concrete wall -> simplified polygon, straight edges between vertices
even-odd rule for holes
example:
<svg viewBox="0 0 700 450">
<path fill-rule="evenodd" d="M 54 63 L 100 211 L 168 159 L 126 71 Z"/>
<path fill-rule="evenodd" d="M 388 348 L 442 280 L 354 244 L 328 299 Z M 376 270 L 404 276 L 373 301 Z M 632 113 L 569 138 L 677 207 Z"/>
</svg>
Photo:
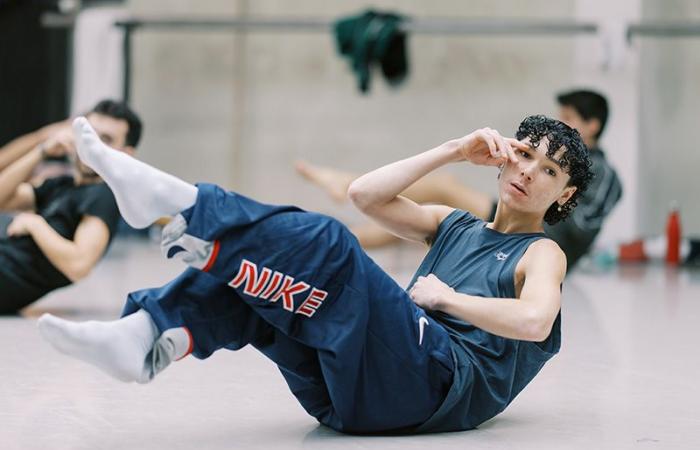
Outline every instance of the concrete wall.
<svg viewBox="0 0 700 450">
<path fill-rule="evenodd" d="M 700 233 L 700 215 L 693 198 L 700 184 L 696 173 L 700 160 L 691 132 L 698 121 L 698 75 L 700 38 L 635 38 L 630 45 L 624 40 L 625 25 L 639 21 L 700 19 L 700 4 L 689 0 L 633 0 L 503 1 L 373 1 L 375 8 L 395 10 L 414 17 L 488 18 L 564 18 L 599 23 L 602 31 L 596 36 L 566 37 L 525 37 L 417 35 L 409 36 L 410 76 L 405 84 L 394 90 L 375 75 L 370 95 L 360 95 L 347 62 L 338 56 L 331 33 L 251 33 L 139 30 L 134 37 L 133 104 L 144 117 L 146 128 L 140 158 L 191 181 L 209 180 L 271 202 L 292 203 L 358 221 L 353 208 L 334 205 L 325 195 L 296 176 L 290 165 L 299 158 L 361 172 L 412 154 L 486 124 L 509 134 L 525 115 L 535 113 L 555 114 L 554 93 L 573 86 L 587 86 L 604 92 L 611 101 L 611 117 L 601 144 L 623 180 L 625 195 L 598 241 L 600 245 L 637 235 L 661 233 L 670 201 L 680 201 L 684 230 Z M 320 17 L 331 19 L 362 11 L 366 2 L 242 0 L 155 0 L 127 2 L 126 13 L 199 17 Z M 455 165 L 446 169 L 463 181 L 495 195 L 494 170 Z"/>
<path fill-rule="evenodd" d="M 154 31 L 146 30 L 135 33 L 133 39 L 133 52 L 132 103 L 144 119 L 145 131 L 139 154 L 140 158 L 190 181 L 209 181 L 230 186 L 236 138 L 232 128 L 232 117 L 240 110 L 234 88 L 239 79 L 240 67 L 235 62 L 240 39 L 229 33 L 192 31 Z M 130 2 L 127 9 L 134 14 L 146 16 L 176 15 L 181 16 L 235 16 L 238 12 L 238 2 L 209 0 L 203 1 L 166 1 Z"/>
<path fill-rule="evenodd" d="M 700 117 L 698 102 L 700 95 L 700 39 L 696 37 L 667 39 L 653 38 L 637 38 L 634 44 L 641 51 L 640 70 L 640 128 L 639 205 L 638 221 L 643 232 L 649 234 L 663 231 L 667 210 L 673 200 L 680 202 L 683 230 L 700 236 L 700 211 L 698 204 L 700 157 L 697 141 L 697 133 Z M 643 14 L 645 20 L 700 20 L 700 3 L 688 0 L 684 1 L 674 0 L 661 2 L 643 0 Z"/>
<path fill-rule="evenodd" d="M 599 24 L 599 33 L 594 37 L 576 38 L 573 85 L 586 86 L 603 93 L 609 100 L 610 113 L 605 131 L 600 142 L 608 160 L 616 169 L 623 185 L 624 193 L 622 199 L 608 219 L 597 241 L 597 245 L 604 245 L 622 240 L 627 240 L 638 233 L 639 229 L 636 218 L 638 213 L 639 133 L 639 51 L 634 47 L 630 47 L 625 40 L 626 24 L 639 22 L 641 8 L 639 0 L 629 0 L 613 2 L 606 0 L 579 0 L 576 4 L 575 16 L 580 20 Z"/>
<path fill-rule="evenodd" d="M 210 180 L 270 202 L 290 203 L 354 218 L 352 208 L 339 209 L 325 195 L 297 177 L 290 166 L 297 157 L 361 172 L 418 152 L 487 124 L 510 134 L 524 116 L 534 113 L 555 114 L 554 93 L 573 84 L 574 37 L 527 37 L 411 36 L 409 46 L 411 65 L 410 79 L 398 89 L 390 89 L 379 76 L 374 78 L 369 96 L 359 94 L 347 62 L 338 57 L 331 34 L 313 32 L 289 34 L 267 33 L 234 34 L 223 32 L 159 32 L 144 30 L 135 35 L 133 102 L 144 116 L 147 128 L 140 157 L 190 180 Z M 136 13 L 234 16 L 238 15 L 336 18 L 363 10 L 367 2 L 285 1 L 154 1 L 129 3 L 129 9 Z M 465 2 L 373 1 L 376 8 L 394 9 L 414 17 L 573 18 L 574 1 L 480 1 Z M 495 194 L 495 170 L 456 165 L 449 169 L 463 181 Z"/>
</svg>

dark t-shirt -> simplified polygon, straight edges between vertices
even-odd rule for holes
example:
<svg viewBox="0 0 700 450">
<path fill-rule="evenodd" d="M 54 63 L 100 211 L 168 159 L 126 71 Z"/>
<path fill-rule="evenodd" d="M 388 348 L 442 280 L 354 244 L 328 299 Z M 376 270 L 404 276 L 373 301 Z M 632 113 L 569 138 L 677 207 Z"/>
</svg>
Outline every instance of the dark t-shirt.
<svg viewBox="0 0 700 450">
<path fill-rule="evenodd" d="M 113 194 L 104 182 L 76 186 L 72 176 L 62 176 L 48 179 L 34 190 L 36 210 L 56 232 L 66 239 L 73 240 L 76 229 L 85 216 L 94 216 L 102 220 L 108 227 L 111 241 L 117 227 L 120 215 Z M 50 262 L 30 236 L 0 238 L 0 312 L 10 312 L 18 310 L 52 290 L 70 284 L 70 280 Z"/>
<path fill-rule="evenodd" d="M 419 427 L 419 431 L 448 431 L 470 429 L 501 412 L 533 378 L 560 347 L 560 318 L 558 314 L 550 334 L 544 341 L 538 343 L 507 338 L 495 335 L 447 314 L 435 311 L 428 313 L 444 326 L 450 335 L 455 364 L 453 383 L 442 405 L 426 423 Z M 516 298 L 514 276 L 518 261 L 533 242 L 546 237 L 543 233 L 503 233 L 487 228 L 485 222 L 464 211 L 455 210 L 440 224 L 434 243 L 415 274 L 412 285 L 418 277 L 432 273 L 458 292 L 488 298 Z"/>
</svg>

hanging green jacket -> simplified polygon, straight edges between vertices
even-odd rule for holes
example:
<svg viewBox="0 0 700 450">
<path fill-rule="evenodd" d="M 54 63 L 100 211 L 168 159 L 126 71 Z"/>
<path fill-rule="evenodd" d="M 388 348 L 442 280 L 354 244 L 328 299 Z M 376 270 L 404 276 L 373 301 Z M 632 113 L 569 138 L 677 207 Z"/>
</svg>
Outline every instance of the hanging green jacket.
<svg viewBox="0 0 700 450">
<path fill-rule="evenodd" d="M 352 68 L 356 75 L 360 91 L 365 93 L 369 90 L 372 66 L 379 65 L 386 80 L 392 85 L 397 85 L 406 78 L 408 71 L 408 64 L 406 50 L 406 34 L 401 28 L 401 24 L 405 19 L 401 15 L 390 13 L 383 13 L 369 10 L 360 15 L 343 18 L 335 22 L 334 29 L 337 47 L 341 55 L 350 59 Z"/>
</svg>

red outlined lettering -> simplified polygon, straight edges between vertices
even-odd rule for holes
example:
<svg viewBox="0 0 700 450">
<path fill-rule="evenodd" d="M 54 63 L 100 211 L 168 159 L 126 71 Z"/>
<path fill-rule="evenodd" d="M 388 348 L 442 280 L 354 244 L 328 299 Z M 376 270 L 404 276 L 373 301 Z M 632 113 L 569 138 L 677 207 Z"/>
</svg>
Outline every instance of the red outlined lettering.
<svg viewBox="0 0 700 450">
<path fill-rule="evenodd" d="M 234 288 L 239 288 L 245 284 L 243 292 L 247 295 L 265 300 L 269 298 L 269 302 L 277 302 L 281 297 L 283 309 L 311 318 L 321 306 L 329 294 L 325 291 L 314 287 L 307 297 L 295 311 L 294 306 L 294 296 L 307 290 L 312 287 L 307 283 L 302 281 L 295 282 L 294 277 L 263 267 L 259 270 L 257 264 L 246 259 L 242 259 L 238 272 L 228 285 Z"/>
<path fill-rule="evenodd" d="M 257 265 L 245 259 L 242 260 L 237 276 L 228 284 L 235 288 L 240 287 L 245 280 L 246 282 L 244 293 L 251 296 L 257 297 L 266 285 L 271 274 L 271 270 L 264 267 L 259 279 Z"/>
<path fill-rule="evenodd" d="M 310 287 L 310 285 L 302 281 L 295 283 L 293 277 L 286 275 L 282 286 L 278 292 L 269 300 L 272 302 L 276 302 L 279 298 L 283 297 L 283 308 L 289 311 L 293 311 L 294 307 L 293 296 L 306 290 Z"/>
<path fill-rule="evenodd" d="M 328 294 L 327 292 L 316 288 L 313 288 L 311 292 L 305 301 L 298 308 L 295 313 L 304 315 L 308 317 L 312 317 L 313 315 L 322 304 Z"/>
<path fill-rule="evenodd" d="M 279 272 L 275 271 L 269 284 L 268 287 L 263 294 L 260 295 L 260 298 L 267 299 L 273 292 L 277 290 L 283 278 L 283 274 Z"/>
</svg>

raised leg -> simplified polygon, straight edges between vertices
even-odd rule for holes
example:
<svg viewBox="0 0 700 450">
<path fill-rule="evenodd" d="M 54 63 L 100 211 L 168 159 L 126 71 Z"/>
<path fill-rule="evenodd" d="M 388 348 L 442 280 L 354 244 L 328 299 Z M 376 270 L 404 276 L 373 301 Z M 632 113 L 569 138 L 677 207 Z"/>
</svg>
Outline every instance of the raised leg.
<svg viewBox="0 0 700 450">
<path fill-rule="evenodd" d="M 73 125 L 78 155 L 82 161 L 100 175 L 109 186 L 114 194 L 122 216 L 134 228 L 146 228 L 161 217 L 174 215 L 194 204 L 197 193 L 196 187 L 173 176 L 148 165 L 122 152 L 110 148 L 103 143 L 83 116 L 74 120 Z"/>
</svg>

